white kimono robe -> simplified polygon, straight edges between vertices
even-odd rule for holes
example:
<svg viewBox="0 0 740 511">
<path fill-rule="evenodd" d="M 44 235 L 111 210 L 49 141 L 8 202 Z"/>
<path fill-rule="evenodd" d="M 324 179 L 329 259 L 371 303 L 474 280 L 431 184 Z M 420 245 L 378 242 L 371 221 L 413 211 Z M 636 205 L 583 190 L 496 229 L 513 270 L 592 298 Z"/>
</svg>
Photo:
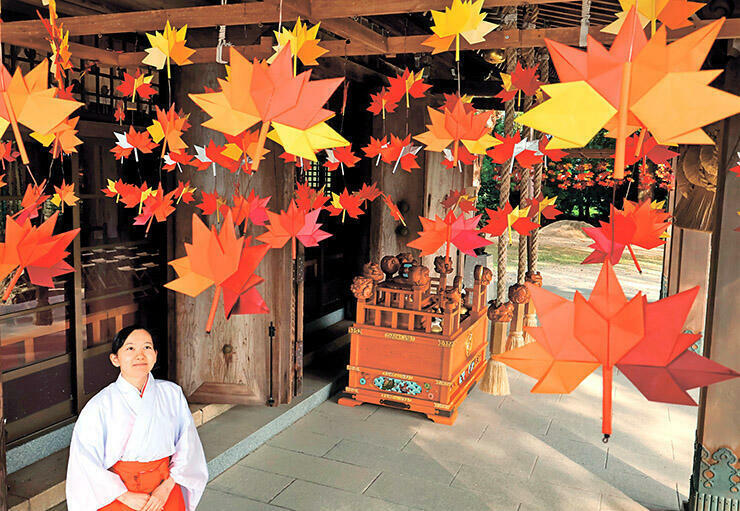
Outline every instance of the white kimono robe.
<svg viewBox="0 0 740 511">
<path fill-rule="evenodd" d="M 108 469 L 119 461 L 150 462 L 171 456 L 170 475 L 181 488 L 188 511 L 195 511 L 208 480 L 206 460 L 186 399 L 180 387 L 172 382 L 156 379 L 150 374 L 143 395 L 121 376 L 93 397 L 83 409 L 75 425 L 70 447 L 66 484 L 67 511 L 96 511 L 114 501 L 127 490 L 119 476 Z"/>
</svg>

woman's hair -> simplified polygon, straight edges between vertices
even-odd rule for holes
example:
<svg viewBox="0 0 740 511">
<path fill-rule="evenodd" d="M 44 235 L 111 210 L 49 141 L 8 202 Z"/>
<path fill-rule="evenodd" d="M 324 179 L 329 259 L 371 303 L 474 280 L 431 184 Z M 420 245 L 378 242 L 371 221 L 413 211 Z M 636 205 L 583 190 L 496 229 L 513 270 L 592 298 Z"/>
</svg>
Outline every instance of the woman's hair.
<svg viewBox="0 0 740 511">
<path fill-rule="evenodd" d="M 116 334 L 113 340 L 111 347 L 111 353 L 116 355 L 132 332 L 136 330 L 143 330 L 149 333 L 152 338 L 152 343 L 153 341 L 155 351 L 157 350 L 157 346 L 155 338 L 153 334 L 146 328 L 140 325 L 134 324 L 123 328 Z"/>
</svg>

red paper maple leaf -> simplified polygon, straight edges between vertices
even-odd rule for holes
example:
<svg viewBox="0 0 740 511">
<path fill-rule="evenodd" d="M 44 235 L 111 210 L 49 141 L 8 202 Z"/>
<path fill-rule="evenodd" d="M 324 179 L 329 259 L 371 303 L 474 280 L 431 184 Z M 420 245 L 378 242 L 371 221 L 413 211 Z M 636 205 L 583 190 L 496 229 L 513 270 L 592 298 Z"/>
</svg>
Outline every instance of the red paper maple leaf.
<svg viewBox="0 0 740 511">
<path fill-rule="evenodd" d="M 383 195 L 381 191 L 377 189 L 377 183 L 373 182 L 370 186 L 363 182 L 362 188 L 353 194 L 361 200 L 361 204 L 364 204 L 365 201 L 374 201 L 378 196 Z"/>
<path fill-rule="evenodd" d="M 639 204 L 625 200 L 623 211 L 617 210 L 612 204 L 610 222 L 600 222 L 600 227 L 587 227 L 582 230 L 595 241 L 589 247 L 595 250 L 581 264 L 601 263 L 607 259 L 613 264 L 617 264 L 621 259 L 624 249 L 628 249 L 637 269 L 641 274 L 641 269 L 632 249 L 632 245 L 639 246 L 646 249 L 653 249 L 666 243 L 661 236 L 670 225 L 670 215 L 660 210 L 652 208 L 650 200 L 646 200 Z"/>
<path fill-rule="evenodd" d="M 340 164 L 349 168 L 354 167 L 360 158 L 356 156 L 351 149 L 350 145 L 345 147 L 339 147 L 331 149 L 333 156 L 336 161 L 332 161 L 328 160 L 324 165 L 329 171 L 335 171 L 340 165 Z"/>
<path fill-rule="evenodd" d="M 142 76 L 141 70 L 137 69 L 136 74 L 132 76 L 128 73 L 124 71 L 124 78 L 122 83 L 115 89 L 126 97 L 130 96 L 133 100 L 137 93 L 142 99 L 147 99 L 156 93 L 156 90 L 148 83 L 141 81 L 137 85 L 136 80 Z"/>
<path fill-rule="evenodd" d="M 28 219 L 33 219 L 38 217 L 38 211 L 41 206 L 50 196 L 43 193 L 46 183 L 45 179 L 41 184 L 37 185 L 32 184 L 28 184 L 21 202 L 21 210 L 13 216 L 18 223 L 24 223 Z"/>
<path fill-rule="evenodd" d="M 144 202 L 143 210 L 141 214 L 135 217 L 134 221 L 134 225 L 146 225 L 146 232 L 147 234 L 154 218 L 159 222 L 164 222 L 170 214 L 174 212 L 173 199 L 177 189 L 165 194 L 160 184 L 155 194 L 149 196 Z"/>
<path fill-rule="evenodd" d="M 5 170 L 5 162 L 13 162 L 21 154 L 17 151 L 13 150 L 12 145 L 12 141 L 8 141 L 6 142 L 0 142 L 0 162 L 2 165 L 3 170 Z"/>
<path fill-rule="evenodd" d="M 697 293 L 697 288 L 649 304 L 641 292 L 628 301 L 609 262 L 605 261 L 588 301 L 577 290 L 573 302 L 539 287 L 527 283 L 541 327 L 525 327 L 536 341 L 493 357 L 498 360 L 538 380 L 532 391 L 538 393 L 569 393 L 597 368 L 602 365 L 602 431 L 606 440 L 611 435 L 613 367 L 618 367 L 649 400 L 681 404 L 694 404 L 684 390 L 740 376 L 734 371 L 686 350 L 699 336 L 683 333 L 683 325 Z"/>
<path fill-rule="evenodd" d="M 320 190 L 316 190 L 312 188 L 306 183 L 297 183 L 295 192 L 296 196 L 295 201 L 299 210 L 310 211 L 316 209 L 323 209 L 325 204 L 330 198 L 323 193 L 323 188 Z"/>
<path fill-rule="evenodd" d="M 553 161 L 558 162 L 569 154 L 565 151 L 560 149 L 547 149 L 547 146 L 550 140 L 547 135 L 543 134 L 539 141 L 539 152 L 543 154 L 545 158 L 548 158 Z"/>
<path fill-rule="evenodd" d="M 188 165 L 193 166 L 193 156 L 185 152 L 170 152 L 165 156 L 165 161 L 169 160 L 172 163 L 167 163 L 163 165 L 163 169 L 169 172 L 173 170 L 177 167 L 182 171 L 182 165 Z"/>
<path fill-rule="evenodd" d="M 193 193 L 196 189 L 190 187 L 190 181 L 184 182 L 180 180 L 178 182 L 178 186 L 175 188 L 174 193 L 176 204 L 181 201 L 187 204 L 191 203 L 194 199 Z"/>
<path fill-rule="evenodd" d="M 237 191 L 232 197 L 234 206 L 231 209 L 235 225 L 239 226 L 248 220 L 255 225 L 265 225 L 268 219 L 266 207 L 272 196 L 261 198 L 255 194 L 253 188 L 246 198 Z"/>
<path fill-rule="evenodd" d="M 79 232 L 79 228 L 54 235 L 53 233 L 58 215 L 58 211 L 37 227 L 33 226 L 28 217 L 21 220 L 6 216 L 5 239 L 4 243 L 0 243 L 0 281 L 15 271 L 3 293 L 2 300 L 7 301 L 15 285 L 22 274 L 27 271 L 31 283 L 39 286 L 50 287 L 54 286 L 52 278 L 75 270 L 63 260 L 69 253 L 66 249 Z"/>
<path fill-rule="evenodd" d="M 407 244 L 407 246 L 421 250 L 421 256 L 433 254 L 444 244 L 446 248 L 445 257 L 449 257 L 450 243 L 467 255 L 474 256 L 473 250 L 487 245 L 491 243 L 481 236 L 477 226 L 480 219 L 480 214 L 468 219 L 463 212 L 457 217 L 452 210 L 443 218 L 435 215 L 434 219 L 420 217 L 423 230 L 419 234 L 419 238 Z"/>
<path fill-rule="evenodd" d="M 489 216 L 489 220 L 486 226 L 481 229 L 481 233 L 487 234 L 493 237 L 501 236 L 504 232 L 508 231 L 509 242 L 512 242 L 510 229 L 514 230 L 521 236 L 528 236 L 535 229 L 540 226 L 533 222 L 527 214 L 524 214 L 519 208 L 513 209 L 510 203 L 506 203 L 503 207 L 493 210 L 486 208 L 486 212 Z"/>
<path fill-rule="evenodd" d="M 635 134 L 626 139 L 625 152 L 625 165 L 631 165 L 646 158 L 657 164 L 669 165 L 669 159 L 676 157 L 680 154 L 671 150 L 666 146 L 659 144 L 652 135 L 648 135 L 641 141 L 641 135 Z M 616 155 L 611 155 L 612 159 Z"/>
<path fill-rule="evenodd" d="M 384 136 L 382 139 L 377 139 L 371 136 L 370 139 L 370 143 L 366 146 L 362 148 L 363 151 L 368 158 L 373 158 L 377 156 L 381 156 L 384 149 L 388 144 L 387 137 Z"/>
<path fill-rule="evenodd" d="M 390 164 L 396 164 L 397 161 L 402 169 L 408 172 L 416 168 L 420 168 L 416 160 L 417 153 L 409 152 L 407 154 L 403 154 L 405 147 L 411 145 L 411 134 L 402 139 L 391 134 L 390 138 L 390 142 L 387 147 L 382 150 L 381 157 L 384 162 Z"/>
<path fill-rule="evenodd" d="M 528 96 L 534 95 L 543 83 L 539 81 L 536 75 L 538 68 L 537 64 L 530 68 L 523 67 L 520 62 L 517 62 L 515 70 L 511 75 L 511 84 L 510 88 L 503 88 L 495 97 L 502 99 L 502 101 L 510 101 L 520 92 Z"/>
<path fill-rule="evenodd" d="M 539 155 L 532 149 L 525 148 L 531 146 L 536 146 L 533 143 L 525 146 L 520 132 L 516 132 L 510 136 L 504 136 L 497 134 L 493 135 L 502 143 L 486 151 L 488 156 L 496 163 L 504 164 L 513 158 L 517 161 L 522 168 L 530 168 L 542 161 L 542 155 Z"/>
<path fill-rule="evenodd" d="M 406 107 L 409 108 L 409 96 L 416 98 L 422 98 L 424 94 L 431 86 L 423 81 L 422 72 L 416 73 L 412 73 L 407 67 L 402 74 L 398 74 L 395 78 L 389 76 L 389 96 L 397 103 L 400 99 L 405 97 L 406 101 Z"/>
<path fill-rule="evenodd" d="M 388 88 L 383 87 L 380 92 L 371 95 L 371 102 L 367 110 L 375 115 L 382 114 L 382 118 L 385 118 L 387 112 L 391 113 L 394 112 L 398 105 L 398 99 Z"/>
<path fill-rule="evenodd" d="M 282 211 L 278 214 L 267 210 L 269 222 L 267 226 L 268 231 L 259 236 L 258 240 L 268 244 L 271 248 L 278 249 L 283 247 L 287 242 L 291 240 L 291 252 L 294 260 L 296 256 L 296 241 L 300 241 L 306 247 L 318 246 L 319 242 L 332 235 L 320 229 L 321 224 L 316 223 L 321 210 L 317 209 L 307 212 L 298 208 L 295 201 L 291 201 L 287 211 Z"/>
<path fill-rule="evenodd" d="M 202 210 L 202 215 L 210 215 L 217 212 L 217 221 L 220 220 L 221 215 L 225 215 L 231 210 L 224 200 L 214 189 L 214 193 L 201 192 L 201 199 L 203 201 L 195 206 Z"/>
<path fill-rule="evenodd" d="M 365 212 L 360 207 L 363 202 L 363 200 L 355 195 L 349 193 L 346 187 L 343 192 L 338 195 L 332 192 L 332 200 L 327 209 L 332 217 L 342 215 L 342 221 L 344 221 L 345 213 L 349 215 L 352 218 L 357 218 Z"/>
<path fill-rule="evenodd" d="M 1 188 L 7 185 L 7 181 L 6 183 L 5 180 L 4 180 L 6 176 L 3 172 L 3 174 L 0 174 L 0 188 Z"/>
<path fill-rule="evenodd" d="M 124 111 L 122 102 L 118 101 L 116 104 L 116 108 L 114 112 L 114 120 L 122 124 L 125 118 L 125 113 Z"/>
<path fill-rule="evenodd" d="M 405 226 L 406 224 L 403 216 L 396 204 L 393 201 L 390 195 L 382 194 L 383 200 L 389 209 L 391 215 L 394 219 L 399 221 Z"/>
</svg>

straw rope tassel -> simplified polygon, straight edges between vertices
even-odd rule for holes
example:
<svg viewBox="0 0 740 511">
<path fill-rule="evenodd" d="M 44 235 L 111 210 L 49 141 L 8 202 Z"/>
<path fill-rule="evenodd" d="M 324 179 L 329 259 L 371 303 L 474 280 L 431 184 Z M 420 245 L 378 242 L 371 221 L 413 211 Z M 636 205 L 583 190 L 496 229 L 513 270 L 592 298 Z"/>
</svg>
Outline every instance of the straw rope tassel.
<svg viewBox="0 0 740 511">
<path fill-rule="evenodd" d="M 501 313 L 510 310 L 511 304 L 505 301 L 507 297 L 506 274 L 508 240 L 506 235 L 501 235 L 498 240 L 497 273 L 497 298 L 494 304 L 489 307 L 488 316 L 491 322 L 490 345 L 490 355 L 501 354 L 505 349 L 508 324 L 511 319 L 511 315 Z M 501 363 L 490 358 L 478 387 L 484 392 L 494 395 L 506 395 L 510 394 L 508 376 L 505 366 Z M 499 189 L 499 208 L 509 202 L 510 178 L 508 161 L 501 169 L 507 169 L 503 173 Z M 515 110 L 514 100 L 505 102 L 504 132 L 507 136 L 513 133 Z M 503 30 L 516 28 L 516 15 L 517 11 L 515 6 L 505 6 L 502 13 L 504 22 L 502 26 Z M 515 48 L 505 48 L 506 72 L 510 74 L 516 69 L 517 55 Z"/>
</svg>

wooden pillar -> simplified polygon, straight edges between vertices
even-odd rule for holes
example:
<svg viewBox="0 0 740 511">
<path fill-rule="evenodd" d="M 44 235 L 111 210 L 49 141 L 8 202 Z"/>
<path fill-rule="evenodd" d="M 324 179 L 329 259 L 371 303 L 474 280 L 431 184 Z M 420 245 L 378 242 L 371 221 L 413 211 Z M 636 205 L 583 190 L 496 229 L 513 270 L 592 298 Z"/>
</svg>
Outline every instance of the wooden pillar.
<svg viewBox="0 0 740 511">
<path fill-rule="evenodd" d="M 740 370 L 740 350 L 738 346 L 738 332 L 740 328 L 740 281 L 737 277 L 737 259 L 738 233 L 734 230 L 740 223 L 737 213 L 740 208 L 740 178 L 727 172 L 736 157 L 736 147 L 740 134 L 740 115 L 724 122 L 721 139 L 714 227 L 712 231 L 704 344 L 704 355 L 734 370 Z M 690 496 L 690 510 L 703 511 L 740 508 L 740 494 L 737 490 L 737 464 L 740 451 L 740 378 L 702 388 Z M 740 59 L 734 59 L 735 69 L 727 72 L 726 83 L 736 83 L 740 76 Z"/>
</svg>

